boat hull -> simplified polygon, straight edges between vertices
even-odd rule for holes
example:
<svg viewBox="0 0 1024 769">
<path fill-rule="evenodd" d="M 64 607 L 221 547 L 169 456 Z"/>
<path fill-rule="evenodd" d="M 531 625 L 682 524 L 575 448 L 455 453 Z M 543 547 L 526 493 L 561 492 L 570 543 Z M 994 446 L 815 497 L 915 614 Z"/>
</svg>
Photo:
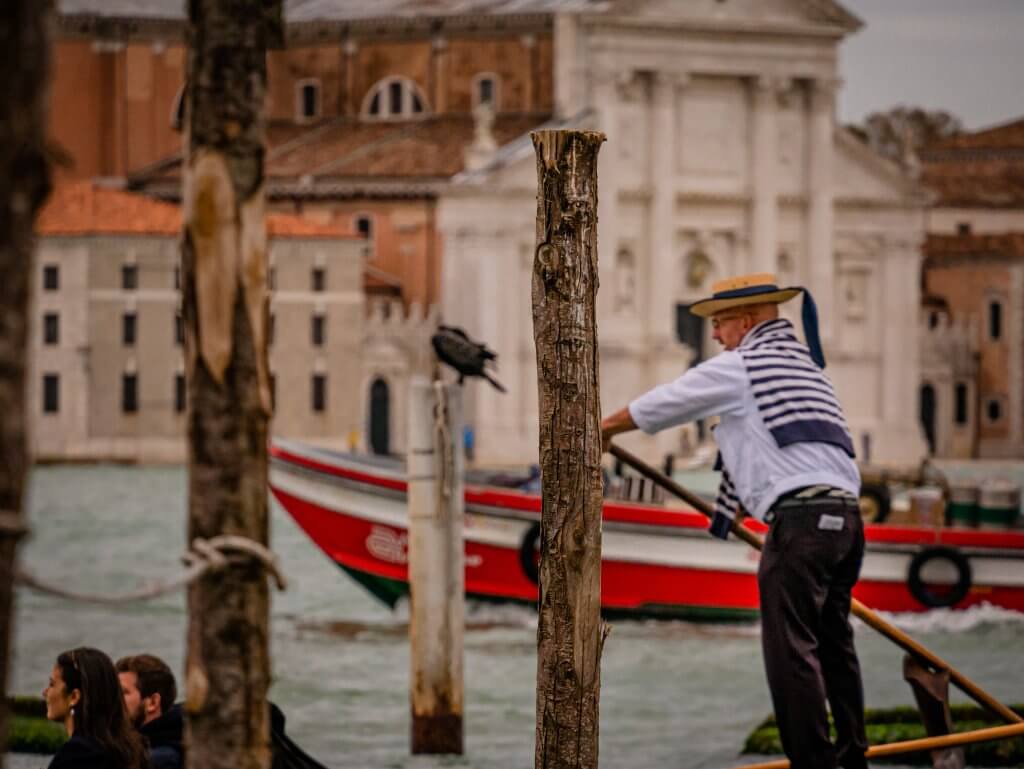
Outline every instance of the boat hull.
<svg viewBox="0 0 1024 769">
<path fill-rule="evenodd" d="M 725 543 L 708 537 L 706 518 L 697 512 L 647 505 L 609 502 L 605 504 L 602 535 L 602 609 L 606 616 L 677 618 L 701 621 L 742 621 L 757 618 L 759 604 L 756 577 L 759 553 L 732 537 Z M 307 534 L 341 569 L 390 606 L 408 592 L 406 484 L 401 471 L 279 440 L 272 445 L 271 488 L 277 500 Z M 935 546 L 954 550 L 969 565 L 970 587 L 953 606 L 958 609 L 985 602 L 1024 612 L 1024 533 L 908 527 L 867 526 L 867 551 L 855 596 L 874 609 L 895 612 L 924 611 L 932 607 L 921 602 L 910 589 L 907 576 L 916 554 Z M 535 543 L 539 532 L 540 498 L 534 494 L 467 485 L 464 527 L 466 596 L 481 601 L 535 604 L 537 599 Z M 936 559 L 932 571 L 952 568 L 944 559 Z M 955 582 L 958 575 L 936 575 L 936 581 Z M 746 525 L 762 534 L 765 528 L 753 520 Z"/>
</svg>

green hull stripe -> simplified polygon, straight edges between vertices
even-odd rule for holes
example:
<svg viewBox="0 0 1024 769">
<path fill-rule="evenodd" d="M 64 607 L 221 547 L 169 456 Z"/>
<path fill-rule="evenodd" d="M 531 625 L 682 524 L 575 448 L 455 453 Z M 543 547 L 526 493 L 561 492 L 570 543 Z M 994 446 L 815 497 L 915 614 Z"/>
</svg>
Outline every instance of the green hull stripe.
<svg viewBox="0 0 1024 769">
<path fill-rule="evenodd" d="M 601 610 L 604 617 L 611 619 L 619 618 L 640 619 L 674 619 L 698 622 L 752 622 L 760 616 L 757 610 L 722 607 L 692 606 L 665 604 L 648 604 L 634 609 L 608 608 Z M 339 567 L 375 597 L 391 608 L 404 596 L 408 595 L 408 584 L 402 581 L 369 574 L 339 564 Z M 535 606 L 535 601 L 469 593 L 466 598 L 481 602 Z"/>
</svg>

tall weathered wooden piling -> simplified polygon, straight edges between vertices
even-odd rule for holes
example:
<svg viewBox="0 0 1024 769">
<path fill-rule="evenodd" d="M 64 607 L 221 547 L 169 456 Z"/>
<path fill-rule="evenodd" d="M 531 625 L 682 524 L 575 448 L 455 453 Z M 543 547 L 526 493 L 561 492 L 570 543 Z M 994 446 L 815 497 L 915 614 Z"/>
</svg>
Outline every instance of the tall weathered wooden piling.
<svg viewBox="0 0 1024 769">
<path fill-rule="evenodd" d="M 538 171 L 537 245 L 534 262 L 532 296 L 539 385 L 540 440 L 539 453 L 542 477 L 541 555 L 539 569 L 538 657 L 535 766 L 539 769 L 596 769 L 598 762 L 600 659 L 606 631 L 600 617 L 601 524 L 602 498 L 599 374 L 595 306 L 598 283 L 597 223 L 597 156 L 604 134 L 581 131 L 540 131 L 532 134 Z"/>
<path fill-rule="evenodd" d="M 407 454 L 409 531 L 408 560 L 410 590 L 411 698 L 411 753 L 416 754 L 463 754 L 463 639 L 464 617 L 463 476 L 461 387 L 416 377 L 411 381 L 408 413 L 409 427 Z"/>
<path fill-rule="evenodd" d="M 24 531 L 22 508 L 25 479 L 29 463 L 25 397 L 30 296 L 35 262 L 33 257 L 35 217 L 50 191 L 50 173 L 46 145 L 50 63 L 52 3 L 48 0 L 9 0 L 0 16 L 0 80 L 5 85 L 0 101 L 0 767 L 4 762 L 8 719 L 7 678 L 13 623 L 13 571 L 18 543 Z"/>
<path fill-rule="evenodd" d="M 182 256 L 182 294 L 188 391 L 189 541 L 224 534 L 238 535 L 268 544 L 267 439 L 271 405 L 267 347 L 267 243 L 264 212 L 264 104 L 267 80 L 266 57 L 268 47 L 280 45 L 283 39 L 282 0 L 189 0 L 189 16 Z M 258 562 L 248 561 L 205 576 L 188 588 L 189 623 L 186 668 L 186 731 L 188 767 L 204 769 L 267 769 L 271 763 L 267 690 L 270 683 L 267 573 Z"/>
</svg>

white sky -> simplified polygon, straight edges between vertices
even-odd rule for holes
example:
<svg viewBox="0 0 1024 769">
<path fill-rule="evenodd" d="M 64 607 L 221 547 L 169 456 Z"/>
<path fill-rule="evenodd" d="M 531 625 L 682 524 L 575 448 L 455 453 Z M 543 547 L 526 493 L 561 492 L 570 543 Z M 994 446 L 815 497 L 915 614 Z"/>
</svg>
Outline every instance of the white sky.
<svg viewBox="0 0 1024 769">
<path fill-rule="evenodd" d="M 838 0 L 846 8 L 863 20 L 866 26 L 845 40 L 840 49 L 840 73 L 844 83 L 839 95 L 839 117 L 842 122 L 857 122 L 870 113 L 902 104 L 947 110 L 961 119 L 967 129 L 986 127 L 1024 116 L 1024 0 Z"/>
</svg>

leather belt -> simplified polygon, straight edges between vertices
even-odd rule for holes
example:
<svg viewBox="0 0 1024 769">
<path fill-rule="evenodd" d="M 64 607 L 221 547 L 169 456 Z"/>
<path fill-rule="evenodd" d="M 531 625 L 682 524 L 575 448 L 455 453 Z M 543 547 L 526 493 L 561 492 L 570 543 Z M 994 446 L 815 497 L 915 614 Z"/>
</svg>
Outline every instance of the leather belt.
<svg viewBox="0 0 1024 769">
<path fill-rule="evenodd" d="M 825 485 L 816 485 L 787 492 L 778 499 L 764 516 L 764 523 L 771 524 L 779 514 L 787 510 L 813 508 L 826 506 L 831 507 L 841 506 L 852 510 L 859 508 L 857 497 L 845 490 Z"/>
</svg>

